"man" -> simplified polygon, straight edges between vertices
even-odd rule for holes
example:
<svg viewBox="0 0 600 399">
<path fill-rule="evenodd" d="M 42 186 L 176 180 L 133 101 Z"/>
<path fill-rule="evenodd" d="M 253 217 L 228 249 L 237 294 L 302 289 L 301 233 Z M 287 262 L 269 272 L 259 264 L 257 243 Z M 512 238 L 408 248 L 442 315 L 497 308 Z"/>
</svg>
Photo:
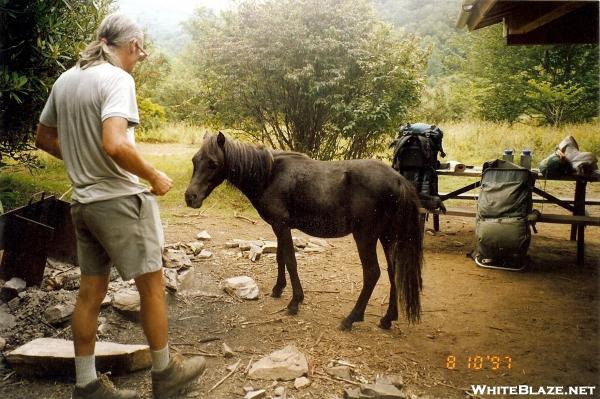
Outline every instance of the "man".
<svg viewBox="0 0 600 399">
<path fill-rule="evenodd" d="M 117 390 L 105 376 L 96 377 L 94 352 L 98 313 L 108 286 L 111 262 L 124 280 L 134 279 L 141 298 L 141 323 L 152 354 L 152 382 L 154 397 L 159 399 L 171 397 L 191 384 L 205 370 L 205 360 L 201 356 L 186 360 L 178 355 L 170 356 L 168 348 L 168 325 L 162 267 L 163 234 L 155 195 L 164 195 L 171 189 L 172 180 L 143 159 L 134 146 L 133 127 L 139 123 L 134 81 L 130 74 L 136 64 L 147 56 L 143 48 L 143 32 L 136 23 L 123 15 L 113 14 L 105 18 L 98 29 L 96 38 L 82 53 L 77 65 L 61 75 L 55 83 L 41 116 L 37 131 L 36 146 L 64 161 L 73 189 L 71 213 L 77 236 L 78 258 L 82 273 L 79 293 L 72 319 L 76 373 L 76 382 L 72 399 L 113 398 L 139 398 L 138 393 L 128 390 Z M 149 182 L 151 190 L 139 183 L 139 177 Z"/>
</svg>

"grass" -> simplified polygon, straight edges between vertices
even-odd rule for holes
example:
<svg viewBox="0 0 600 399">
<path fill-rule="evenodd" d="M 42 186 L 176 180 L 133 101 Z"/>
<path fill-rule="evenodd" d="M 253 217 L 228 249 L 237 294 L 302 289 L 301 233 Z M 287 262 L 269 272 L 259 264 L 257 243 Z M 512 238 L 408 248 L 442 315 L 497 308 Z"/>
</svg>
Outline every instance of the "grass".
<svg viewBox="0 0 600 399">
<path fill-rule="evenodd" d="M 558 129 L 550 127 L 535 127 L 519 124 L 512 125 L 478 121 L 458 123 L 451 122 L 440 124 L 445 134 L 444 147 L 447 154 L 446 160 L 455 160 L 480 167 L 484 161 L 500 157 L 504 148 L 515 148 L 515 162 L 523 148 L 533 149 L 533 167 L 537 166 L 541 160 L 552 153 L 556 145 L 567 135 L 574 135 L 582 151 L 591 151 L 600 157 L 600 139 L 598 122 L 585 124 L 564 126 Z M 192 169 L 191 159 L 207 129 L 181 124 L 168 124 L 162 128 L 138 133 L 139 149 L 147 160 L 174 180 L 174 186 L 168 194 L 158 199 L 162 209 L 168 214 L 185 209 L 184 194 L 191 177 Z M 16 166 L 3 169 L 0 178 L 0 198 L 6 210 L 25 204 L 32 194 L 43 191 L 61 196 L 69 189 L 70 185 L 62 162 L 40 152 L 39 156 L 44 168 L 33 172 Z M 255 217 L 255 212 L 245 197 L 234 187 L 224 184 L 217 188 L 203 205 L 203 212 L 219 213 L 232 211 Z M 441 178 L 440 183 L 440 191 L 451 191 L 465 184 L 464 178 L 447 179 Z M 566 192 L 572 192 L 572 184 L 563 182 L 548 182 L 548 188 Z M 587 191 L 600 194 L 600 184 L 591 184 Z"/>
</svg>

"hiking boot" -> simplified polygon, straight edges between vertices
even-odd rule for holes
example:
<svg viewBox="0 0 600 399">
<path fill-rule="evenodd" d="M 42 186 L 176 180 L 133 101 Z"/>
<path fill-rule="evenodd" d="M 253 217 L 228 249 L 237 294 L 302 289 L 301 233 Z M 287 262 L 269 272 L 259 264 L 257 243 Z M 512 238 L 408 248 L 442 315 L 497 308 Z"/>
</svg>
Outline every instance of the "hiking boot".
<svg viewBox="0 0 600 399">
<path fill-rule="evenodd" d="M 71 399 L 138 399 L 140 398 L 136 391 L 129 390 L 118 390 L 108 378 L 107 376 L 101 374 L 97 380 L 91 382 L 83 387 L 75 387 L 72 394 Z"/>
<path fill-rule="evenodd" d="M 173 354 L 167 368 L 161 371 L 157 372 L 152 371 L 152 383 L 154 399 L 166 399 L 183 391 L 187 388 L 202 374 L 206 367 L 206 362 L 204 357 L 199 356 L 188 359 L 179 354 Z"/>
</svg>

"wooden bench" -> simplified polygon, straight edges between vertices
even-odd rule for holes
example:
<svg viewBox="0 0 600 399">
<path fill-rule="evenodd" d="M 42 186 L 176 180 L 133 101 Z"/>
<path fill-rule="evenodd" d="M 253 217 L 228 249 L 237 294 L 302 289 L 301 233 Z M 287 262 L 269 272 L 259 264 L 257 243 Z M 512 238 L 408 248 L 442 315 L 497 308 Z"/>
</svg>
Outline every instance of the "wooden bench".
<svg viewBox="0 0 600 399">
<path fill-rule="evenodd" d="M 478 200 L 478 194 L 460 194 L 452 198 L 452 200 L 456 199 L 461 200 Z M 589 205 L 600 206 L 600 199 L 592 199 L 585 199 L 585 205 Z M 535 203 L 552 203 L 552 202 L 542 197 L 534 196 L 532 201 Z M 566 203 L 570 204 L 574 204 L 574 199 L 568 198 L 559 197 L 558 199 Z M 446 193 L 439 193 L 440 198 L 448 194 Z"/>
</svg>

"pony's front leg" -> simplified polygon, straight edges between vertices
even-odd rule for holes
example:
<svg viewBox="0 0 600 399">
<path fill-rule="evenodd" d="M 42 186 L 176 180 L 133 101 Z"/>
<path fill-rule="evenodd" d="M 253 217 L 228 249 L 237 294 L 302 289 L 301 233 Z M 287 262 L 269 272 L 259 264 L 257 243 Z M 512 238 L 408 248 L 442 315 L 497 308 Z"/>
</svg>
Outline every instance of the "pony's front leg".
<svg viewBox="0 0 600 399">
<path fill-rule="evenodd" d="M 279 238 L 278 241 L 276 259 L 278 268 L 277 279 L 275 286 L 273 287 L 271 296 L 275 298 L 280 298 L 284 289 L 286 285 L 285 270 L 285 261 L 282 248 L 284 247 L 279 243 Z"/>
<path fill-rule="evenodd" d="M 285 274 L 282 272 L 284 264 L 287 268 L 287 269 L 292 287 L 292 298 L 287 307 L 288 309 L 288 314 L 294 315 L 298 313 L 299 308 L 299 304 L 303 301 L 304 297 L 303 291 L 297 271 L 297 265 L 291 233 L 291 229 L 284 227 L 285 228 L 274 229 L 278 243 L 277 255 L 278 269 L 278 277 L 277 282 L 273 290 L 273 292 L 281 286 L 281 291 L 285 285 Z M 283 285 L 279 284 L 283 281 Z"/>
</svg>

